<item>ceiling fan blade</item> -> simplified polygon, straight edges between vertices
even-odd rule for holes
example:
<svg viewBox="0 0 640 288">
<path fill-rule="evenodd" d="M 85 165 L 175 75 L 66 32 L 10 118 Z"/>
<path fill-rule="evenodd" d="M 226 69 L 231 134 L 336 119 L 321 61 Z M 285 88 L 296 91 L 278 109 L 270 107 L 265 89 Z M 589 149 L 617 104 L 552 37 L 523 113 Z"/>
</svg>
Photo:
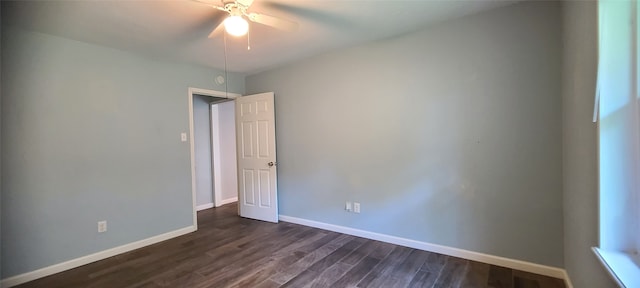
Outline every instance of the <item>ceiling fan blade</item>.
<svg viewBox="0 0 640 288">
<path fill-rule="evenodd" d="M 237 3 L 246 7 L 247 8 L 251 6 L 254 1 L 255 0 L 236 0 Z"/>
<path fill-rule="evenodd" d="M 191 0 L 191 1 L 206 5 L 207 6 L 223 11 L 227 11 L 224 7 L 220 6 L 221 2 L 217 0 Z"/>
<path fill-rule="evenodd" d="M 303 7 L 290 4 L 276 2 L 266 0 L 268 1 L 261 1 L 261 4 L 270 9 L 274 9 L 304 17 L 315 22 L 320 23 L 324 25 L 329 25 L 338 28 L 346 28 L 351 27 L 355 24 L 350 20 L 331 13 Z"/>
<path fill-rule="evenodd" d="M 265 25 L 276 28 L 281 30 L 290 32 L 298 30 L 298 23 L 286 20 L 272 16 L 267 15 L 258 13 L 249 13 L 247 16 L 250 21 Z"/>
<path fill-rule="evenodd" d="M 220 25 L 228 15 L 228 13 L 210 9 L 204 9 L 203 14 L 196 17 L 187 25 L 183 29 L 176 31 L 175 35 L 169 38 L 167 35 L 167 41 L 173 41 L 166 44 L 158 44 L 168 47 L 177 43 L 192 43 L 197 41 L 201 41 L 207 37 L 213 28 Z"/>
<path fill-rule="evenodd" d="M 224 16 L 226 17 L 220 17 L 220 21 L 218 21 L 214 27 L 214 28 L 208 36 L 208 38 L 215 38 L 222 33 L 224 29 L 224 24 L 223 26 L 224 20 L 228 17 Z"/>
</svg>

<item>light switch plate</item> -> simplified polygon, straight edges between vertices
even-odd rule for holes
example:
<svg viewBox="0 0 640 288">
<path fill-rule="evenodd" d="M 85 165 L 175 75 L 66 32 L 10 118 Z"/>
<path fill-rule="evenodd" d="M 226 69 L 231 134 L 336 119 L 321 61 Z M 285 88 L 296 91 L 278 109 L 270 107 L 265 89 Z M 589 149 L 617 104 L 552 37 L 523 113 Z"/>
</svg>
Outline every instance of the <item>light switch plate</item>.
<svg viewBox="0 0 640 288">
<path fill-rule="evenodd" d="M 182 142 L 186 142 L 187 140 L 187 134 L 188 133 L 185 132 L 181 133 L 181 140 Z"/>
</svg>

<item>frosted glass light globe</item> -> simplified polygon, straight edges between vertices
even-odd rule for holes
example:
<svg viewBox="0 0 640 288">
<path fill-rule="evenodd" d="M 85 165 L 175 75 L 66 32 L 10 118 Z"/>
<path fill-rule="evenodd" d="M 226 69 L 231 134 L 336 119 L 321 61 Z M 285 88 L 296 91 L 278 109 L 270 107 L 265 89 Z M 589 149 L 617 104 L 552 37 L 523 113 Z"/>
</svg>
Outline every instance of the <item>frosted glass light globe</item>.
<svg viewBox="0 0 640 288">
<path fill-rule="evenodd" d="M 225 29 L 230 35 L 237 36 L 241 36 L 245 35 L 248 31 L 248 23 L 245 19 L 240 16 L 231 16 L 227 18 L 226 18 L 224 22 Z"/>
</svg>

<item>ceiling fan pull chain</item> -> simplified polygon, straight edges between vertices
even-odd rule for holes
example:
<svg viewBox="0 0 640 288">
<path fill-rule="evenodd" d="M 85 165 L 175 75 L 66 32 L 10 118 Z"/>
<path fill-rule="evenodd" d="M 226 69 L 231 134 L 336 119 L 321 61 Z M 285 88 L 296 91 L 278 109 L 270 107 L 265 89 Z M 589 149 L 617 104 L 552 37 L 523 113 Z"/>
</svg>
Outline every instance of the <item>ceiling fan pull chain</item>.
<svg viewBox="0 0 640 288">
<path fill-rule="evenodd" d="M 247 50 L 251 50 L 250 41 L 250 30 L 252 29 L 248 29 L 247 32 Z"/>
<path fill-rule="evenodd" d="M 224 50 L 224 62 L 225 86 L 225 97 L 228 98 L 229 98 L 228 93 L 228 82 L 227 61 L 227 43 L 226 30 L 224 33 L 223 31 Z"/>
</svg>

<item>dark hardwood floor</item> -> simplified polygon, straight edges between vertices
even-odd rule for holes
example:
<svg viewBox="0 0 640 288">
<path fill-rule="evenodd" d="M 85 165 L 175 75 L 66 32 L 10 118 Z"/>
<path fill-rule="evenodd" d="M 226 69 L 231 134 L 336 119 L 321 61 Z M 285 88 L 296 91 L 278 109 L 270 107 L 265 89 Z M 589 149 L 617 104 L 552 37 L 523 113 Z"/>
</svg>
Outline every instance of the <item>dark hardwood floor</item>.
<svg viewBox="0 0 640 288">
<path fill-rule="evenodd" d="M 462 287 L 565 288 L 562 280 L 385 243 L 284 222 L 275 224 L 241 218 L 236 215 L 236 204 L 230 204 L 219 208 L 205 210 L 198 213 L 199 230 L 193 233 L 24 284 L 18 287 L 287 287 Z"/>
</svg>

